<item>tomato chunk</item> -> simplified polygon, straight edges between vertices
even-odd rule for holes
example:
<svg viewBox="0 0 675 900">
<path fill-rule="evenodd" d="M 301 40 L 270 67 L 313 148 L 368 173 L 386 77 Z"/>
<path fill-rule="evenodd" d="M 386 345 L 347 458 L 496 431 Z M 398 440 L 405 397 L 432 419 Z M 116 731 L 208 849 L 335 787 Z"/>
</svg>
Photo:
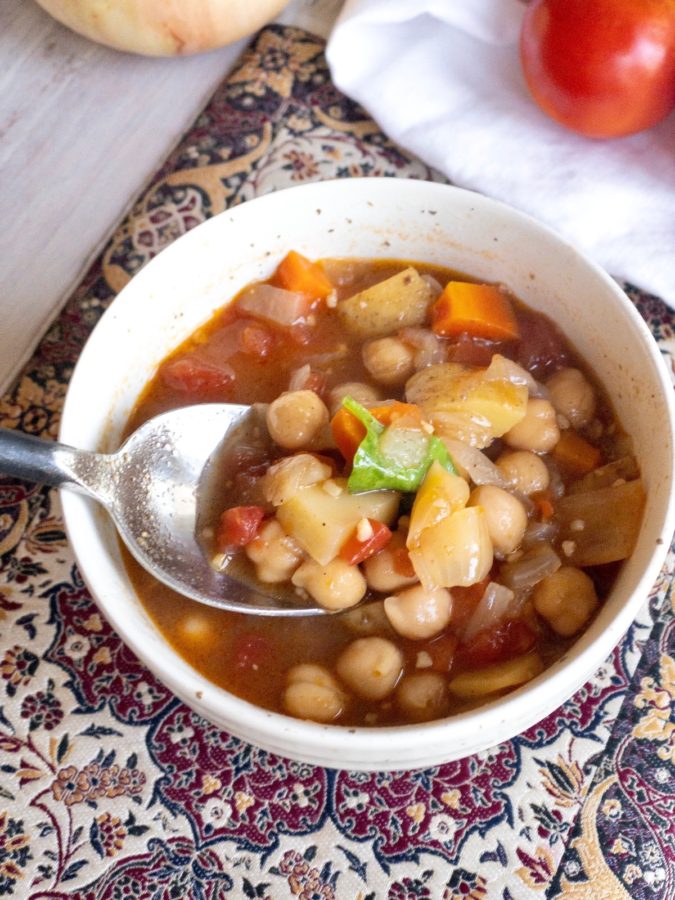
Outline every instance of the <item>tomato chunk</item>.
<svg viewBox="0 0 675 900">
<path fill-rule="evenodd" d="M 415 574 L 415 570 L 413 564 L 406 546 L 404 545 L 394 550 L 392 556 L 392 563 L 394 571 L 401 576 L 405 578 L 412 578 Z"/>
<path fill-rule="evenodd" d="M 448 361 L 471 366 L 478 366 L 485 367 L 489 366 L 494 354 L 505 348 L 502 342 L 487 341 L 472 337 L 468 334 L 463 334 L 447 347 L 447 355 Z"/>
<path fill-rule="evenodd" d="M 243 547 L 249 543 L 256 537 L 265 514 L 264 508 L 259 506 L 239 506 L 226 509 L 221 515 L 216 534 L 216 547 L 221 552 Z"/>
<path fill-rule="evenodd" d="M 490 572 L 484 579 L 472 585 L 466 587 L 458 586 L 452 588 L 453 605 L 452 610 L 452 626 L 455 631 L 461 634 L 471 618 L 487 587 L 491 579 Z"/>
<path fill-rule="evenodd" d="M 271 642 L 261 635 L 250 633 L 245 633 L 237 637 L 232 648 L 232 658 L 235 669 L 248 672 L 257 670 L 273 658 L 273 648 Z"/>
<path fill-rule="evenodd" d="M 458 638 L 452 633 L 444 633 L 437 637 L 433 640 L 420 646 L 420 650 L 427 653 L 431 659 L 431 669 L 442 674 L 447 674 L 452 668 L 458 645 Z"/>
<path fill-rule="evenodd" d="M 362 562 L 381 550 L 390 540 L 392 536 L 391 530 L 382 522 L 370 518 L 362 520 L 342 547 L 339 554 L 341 559 L 351 565 L 355 565 Z M 361 534 L 362 530 L 365 534 Z"/>
<path fill-rule="evenodd" d="M 239 350 L 245 354 L 262 359 L 267 358 L 273 347 L 274 340 L 273 336 L 264 326 L 252 323 L 253 324 L 245 324 L 239 335 Z"/>
<path fill-rule="evenodd" d="M 461 645 L 458 649 L 457 660 L 463 669 L 473 669 L 480 668 L 518 656 L 525 654 L 533 647 L 536 641 L 536 633 L 527 623 L 520 619 L 510 619 L 501 623 L 494 628 L 481 631 L 467 643 Z"/>
<path fill-rule="evenodd" d="M 161 379 L 171 388 L 186 393 L 197 396 L 207 395 L 227 389 L 235 379 L 234 369 L 226 363 L 218 364 L 192 356 L 177 359 L 170 362 L 161 369 Z"/>
</svg>

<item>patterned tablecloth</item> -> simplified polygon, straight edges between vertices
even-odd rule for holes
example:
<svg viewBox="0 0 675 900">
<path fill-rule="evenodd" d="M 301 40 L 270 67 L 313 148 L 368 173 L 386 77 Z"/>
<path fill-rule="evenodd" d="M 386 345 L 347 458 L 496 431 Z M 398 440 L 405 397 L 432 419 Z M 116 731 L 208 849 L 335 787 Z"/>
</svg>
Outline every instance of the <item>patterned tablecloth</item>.
<svg viewBox="0 0 675 900">
<path fill-rule="evenodd" d="M 155 680 L 108 626 L 83 585 L 64 535 L 57 492 L 0 477 L 0 895 L 22 898 L 321 898 L 481 900 L 485 898 L 675 898 L 675 628 L 670 600 L 673 553 L 636 624 L 600 670 L 570 701 L 526 733 L 476 756 L 420 772 L 363 774 L 295 764 L 243 743 L 198 717 Z M 393 146 L 366 115 L 332 86 L 319 40 L 297 29 L 265 28 L 144 193 L 51 328 L 13 391 L 0 400 L 0 425 L 55 438 L 63 400 L 74 362 L 91 330 L 116 293 L 143 264 L 176 237 L 213 214 L 264 192 L 309 180 L 370 175 L 443 179 Z M 660 300 L 627 288 L 673 367 L 675 317 Z"/>
</svg>

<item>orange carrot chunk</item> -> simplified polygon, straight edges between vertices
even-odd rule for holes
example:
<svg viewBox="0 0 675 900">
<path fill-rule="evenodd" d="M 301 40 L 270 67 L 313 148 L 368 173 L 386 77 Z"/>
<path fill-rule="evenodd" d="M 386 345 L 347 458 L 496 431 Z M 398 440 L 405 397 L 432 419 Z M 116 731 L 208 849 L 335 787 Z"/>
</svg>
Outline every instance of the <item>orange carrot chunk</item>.
<svg viewBox="0 0 675 900">
<path fill-rule="evenodd" d="M 506 293 L 497 286 L 464 282 L 450 281 L 432 307 L 432 328 L 435 333 L 447 337 L 453 337 L 466 333 L 473 337 L 496 341 L 512 340 L 519 338 L 519 329 L 510 299 Z"/>
<path fill-rule="evenodd" d="M 572 430 L 566 430 L 561 433 L 560 438 L 553 451 L 553 456 L 560 467 L 568 473 L 578 475 L 585 475 L 597 468 L 601 461 L 601 451 Z"/>
<path fill-rule="evenodd" d="M 331 420 L 331 429 L 335 444 L 346 461 L 351 464 L 354 456 L 366 432 L 365 426 L 344 407 L 340 407 Z"/>
<path fill-rule="evenodd" d="M 275 283 L 280 287 L 290 291 L 301 293 L 313 299 L 325 299 L 334 289 L 332 284 L 319 264 L 311 261 L 295 251 L 290 251 L 278 266 L 274 278 Z"/>
</svg>

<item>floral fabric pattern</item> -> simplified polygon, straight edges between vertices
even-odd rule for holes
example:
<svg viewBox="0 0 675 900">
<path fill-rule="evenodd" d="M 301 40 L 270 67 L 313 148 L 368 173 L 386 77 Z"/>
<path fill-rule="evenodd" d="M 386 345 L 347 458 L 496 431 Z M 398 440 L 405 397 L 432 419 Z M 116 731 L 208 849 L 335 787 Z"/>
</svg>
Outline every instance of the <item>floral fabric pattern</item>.
<svg viewBox="0 0 675 900">
<path fill-rule="evenodd" d="M 100 614 L 81 579 L 64 534 L 57 492 L 0 476 L 0 896 L 20 898 L 198 898 L 411 900 L 417 898 L 520 900 L 529 897 L 658 898 L 675 897 L 675 635 L 670 598 L 673 552 L 640 616 L 604 665 L 570 701 L 521 736 L 472 757 L 418 772 L 365 773 L 325 770 L 276 757 L 222 732 L 179 702 L 127 649 Z M 319 39 L 298 30 L 271 26 L 263 30 L 134 206 L 48 332 L 13 391 L 0 399 L 0 425 L 48 438 L 56 437 L 67 382 L 86 338 L 119 289 L 166 244 L 215 213 L 260 194 L 308 180 L 369 175 L 443 180 L 421 163 L 404 155 L 353 102 L 340 95 L 331 83 Z M 627 288 L 675 372 L 674 316 L 661 301 Z"/>
</svg>

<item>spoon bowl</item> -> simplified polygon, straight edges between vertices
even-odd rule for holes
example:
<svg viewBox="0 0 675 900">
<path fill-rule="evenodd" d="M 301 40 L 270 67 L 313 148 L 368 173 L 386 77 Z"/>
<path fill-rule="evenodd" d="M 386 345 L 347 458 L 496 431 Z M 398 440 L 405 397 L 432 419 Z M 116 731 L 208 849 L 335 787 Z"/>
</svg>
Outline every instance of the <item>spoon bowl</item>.
<svg viewBox="0 0 675 900">
<path fill-rule="evenodd" d="M 116 453 L 102 454 L 79 450 L 63 444 L 43 441 L 10 429 L 0 429 L 0 472 L 84 493 L 105 506 L 125 544 L 142 567 L 173 590 L 198 602 L 233 612 L 283 616 L 316 615 L 326 612 L 290 593 L 266 592 L 211 566 L 198 537 L 200 530 L 200 486 L 208 479 L 209 461 L 220 457 L 250 425 L 256 414 L 254 407 L 232 404 L 202 404 L 180 408 L 154 417 L 132 433 Z"/>
</svg>

